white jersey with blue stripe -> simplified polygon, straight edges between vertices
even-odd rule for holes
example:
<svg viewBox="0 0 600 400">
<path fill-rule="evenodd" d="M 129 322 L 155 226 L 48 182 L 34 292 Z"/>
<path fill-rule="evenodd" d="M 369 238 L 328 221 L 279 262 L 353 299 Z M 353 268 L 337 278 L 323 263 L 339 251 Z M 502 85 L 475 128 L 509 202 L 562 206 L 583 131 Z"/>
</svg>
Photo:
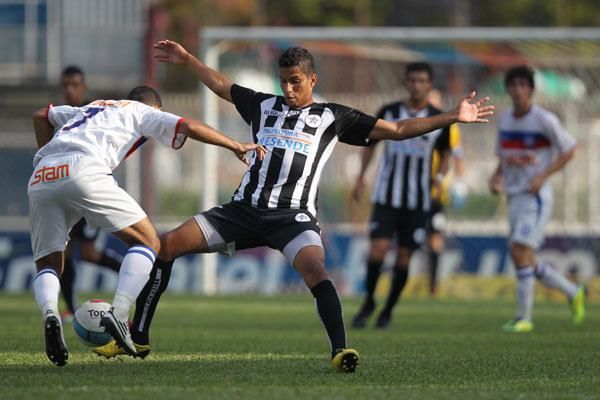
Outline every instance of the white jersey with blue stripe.
<svg viewBox="0 0 600 400">
<path fill-rule="evenodd" d="M 43 157 L 66 155 L 72 153 L 83 153 L 88 156 L 96 159 L 110 171 L 117 167 L 121 161 L 142 145 L 149 137 L 153 137 L 163 144 L 178 149 L 184 144 L 186 136 L 177 133 L 177 128 L 182 118 L 176 115 L 165 112 L 136 101 L 124 100 L 97 100 L 83 107 L 60 106 L 50 107 L 48 113 L 48 122 L 57 129 L 51 141 L 41 148 L 34 156 L 34 168 Z"/>
<path fill-rule="evenodd" d="M 513 108 L 501 114 L 498 120 L 498 137 L 496 154 L 500 157 L 502 174 L 506 191 L 508 195 L 528 192 L 530 185 L 531 179 L 544 171 L 556 156 L 572 149 L 576 144 L 575 138 L 564 129 L 556 115 L 540 106 L 533 105 L 527 114 L 520 117 L 515 117 Z M 550 185 L 547 181 L 544 185 Z"/>
</svg>

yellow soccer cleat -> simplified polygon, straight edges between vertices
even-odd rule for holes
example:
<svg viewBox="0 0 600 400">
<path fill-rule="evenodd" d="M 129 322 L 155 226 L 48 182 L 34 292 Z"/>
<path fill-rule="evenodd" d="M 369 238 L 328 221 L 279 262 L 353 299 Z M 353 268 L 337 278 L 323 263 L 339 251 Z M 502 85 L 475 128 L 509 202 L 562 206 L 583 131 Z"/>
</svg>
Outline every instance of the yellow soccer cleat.
<svg viewBox="0 0 600 400">
<path fill-rule="evenodd" d="M 510 321 L 502 326 L 503 331 L 511 333 L 524 333 L 531 332 L 534 328 L 533 322 L 523 319 L 515 319 Z"/>
<path fill-rule="evenodd" d="M 585 308 L 586 292 L 584 286 L 579 286 L 575 295 L 570 301 L 570 306 L 572 314 L 572 319 L 575 325 L 580 325 L 585 318 Z"/>
<path fill-rule="evenodd" d="M 129 355 L 124 349 L 119 346 L 114 339 L 105 345 L 97 347 L 92 348 L 92 351 L 99 356 L 104 357 L 108 359 L 122 355 Z M 137 353 L 132 356 L 136 358 L 138 357 L 144 359 L 150 352 L 150 345 L 139 345 L 134 343 Z"/>
<path fill-rule="evenodd" d="M 357 351 L 353 349 L 339 349 L 336 353 L 332 360 L 333 368 L 338 372 L 354 373 L 359 361 L 359 355 Z"/>
</svg>

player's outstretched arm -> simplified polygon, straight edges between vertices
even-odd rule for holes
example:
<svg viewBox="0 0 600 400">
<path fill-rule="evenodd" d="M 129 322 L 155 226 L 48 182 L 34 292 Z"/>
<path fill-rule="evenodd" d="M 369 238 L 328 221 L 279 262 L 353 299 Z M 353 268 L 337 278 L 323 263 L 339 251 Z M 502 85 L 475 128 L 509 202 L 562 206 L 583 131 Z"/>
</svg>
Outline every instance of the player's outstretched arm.
<svg viewBox="0 0 600 400">
<path fill-rule="evenodd" d="M 370 139 L 379 140 L 401 140 L 422 135 L 437 129 L 442 128 L 456 122 L 467 123 L 485 123 L 489 122 L 486 117 L 493 115 L 494 106 L 485 104 L 490 100 L 488 96 L 474 101 L 476 92 L 472 92 L 461 101 L 454 109 L 447 112 L 432 116 L 423 118 L 415 118 L 407 119 L 396 122 L 389 122 L 379 118 L 369 136 Z"/>
<path fill-rule="evenodd" d="M 45 107 L 34 112 L 32 116 L 33 118 L 34 127 L 37 145 L 39 149 L 40 148 L 47 144 L 52 138 L 54 134 L 54 128 L 50 123 L 47 116 L 49 107 Z"/>
<path fill-rule="evenodd" d="M 267 150 L 262 145 L 247 143 L 240 143 L 234 140 L 211 127 L 199 121 L 185 118 L 179 126 L 178 132 L 192 139 L 225 148 L 231 151 L 243 162 L 248 165 L 249 161 L 246 157 L 246 152 L 256 150 L 258 159 L 262 160 Z"/>
<path fill-rule="evenodd" d="M 188 52 L 185 48 L 175 41 L 167 40 L 161 40 L 152 46 L 158 51 L 153 57 L 160 62 L 164 62 L 184 66 L 189 70 L 195 73 L 199 80 L 218 96 L 232 103 L 231 94 L 231 87 L 233 83 L 230 79 L 221 73 L 209 67 Z"/>
</svg>

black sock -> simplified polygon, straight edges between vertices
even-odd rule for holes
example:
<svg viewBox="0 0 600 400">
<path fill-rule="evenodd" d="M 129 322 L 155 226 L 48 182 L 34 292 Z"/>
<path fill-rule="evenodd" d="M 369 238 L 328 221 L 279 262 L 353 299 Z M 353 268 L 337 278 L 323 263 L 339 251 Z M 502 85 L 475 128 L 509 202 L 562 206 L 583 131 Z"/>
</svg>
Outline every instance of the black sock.
<svg viewBox="0 0 600 400">
<path fill-rule="evenodd" d="M 408 266 L 403 266 L 394 268 L 391 286 L 388 297 L 386 301 L 385 307 L 382 313 L 391 314 L 391 312 L 398 300 L 407 281 L 408 275 Z"/>
<path fill-rule="evenodd" d="M 440 253 L 436 251 L 429 249 L 428 253 L 430 272 L 430 294 L 434 294 L 436 289 L 437 281 L 437 275 L 439 260 Z"/>
<path fill-rule="evenodd" d="M 341 303 L 335 288 L 330 280 L 325 280 L 320 282 L 311 289 L 311 291 L 316 300 L 317 310 L 323 324 L 327 332 L 331 345 L 332 357 L 336 350 L 346 348 L 346 337 Z"/>
<path fill-rule="evenodd" d="M 75 284 L 76 274 L 75 267 L 73 264 L 72 259 L 69 257 L 64 259 L 64 268 L 62 274 L 60 278 L 61 290 L 63 297 L 66 303 L 67 309 L 72 313 L 74 313 L 76 309 L 77 299 Z"/>
<path fill-rule="evenodd" d="M 107 250 L 102 253 L 101 258 L 98 264 L 110 268 L 110 269 L 119 272 L 122 261 L 122 256 L 111 250 Z"/>
<path fill-rule="evenodd" d="M 383 261 L 368 260 L 367 264 L 367 268 L 366 283 L 365 282 L 366 290 L 366 303 L 370 304 L 374 304 L 374 295 L 380 274 Z"/>
<path fill-rule="evenodd" d="M 171 273 L 173 262 L 164 262 L 157 259 L 150 274 L 149 279 L 136 301 L 136 306 L 133 323 L 133 329 L 131 330 L 132 340 L 139 345 L 145 345 L 149 344 L 149 332 L 151 323 L 159 301 L 162 294 L 167 288 Z"/>
</svg>

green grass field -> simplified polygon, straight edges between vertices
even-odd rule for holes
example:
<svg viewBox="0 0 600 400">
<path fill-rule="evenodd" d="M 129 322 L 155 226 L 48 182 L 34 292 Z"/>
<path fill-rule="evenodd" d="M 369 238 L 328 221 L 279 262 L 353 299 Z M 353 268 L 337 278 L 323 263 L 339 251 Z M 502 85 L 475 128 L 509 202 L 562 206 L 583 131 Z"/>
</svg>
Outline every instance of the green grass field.
<svg viewBox="0 0 600 400">
<path fill-rule="evenodd" d="M 0 296 L 0 399 L 178 399 L 206 398 L 217 399 L 524 399 L 598 399 L 600 393 L 600 306 L 588 307 L 588 319 L 580 329 L 571 325 L 568 309 L 564 304 L 549 303 L 536 305 L 536 331 L 518 336 L 502 333 L 499 328 L 512 314 L 513 304 L 505 302 L 405 301 L 397 308 L 393 325 L 386 331 L 371 329 L 349 331 L 350 344 L 361 353 L 361 363 L 355 374 L 335 374 L 328 358 L 327 343 L 310 296 L 248 297 L 182 297 L 167 294 L 158 309 L 152 337 L 153 351 L 145 360 L 128 358 L 108 360 L 98 358 L 76 339 L 70 326 L 66 326 L 66 338 L 70 348 L 70 363 L 64 368 L 53 367 L 44 354 L 41 319 L 31 296 Z M 359 301 L 345 298 L 346 320 L 356 309 Z"/>
</svg>

